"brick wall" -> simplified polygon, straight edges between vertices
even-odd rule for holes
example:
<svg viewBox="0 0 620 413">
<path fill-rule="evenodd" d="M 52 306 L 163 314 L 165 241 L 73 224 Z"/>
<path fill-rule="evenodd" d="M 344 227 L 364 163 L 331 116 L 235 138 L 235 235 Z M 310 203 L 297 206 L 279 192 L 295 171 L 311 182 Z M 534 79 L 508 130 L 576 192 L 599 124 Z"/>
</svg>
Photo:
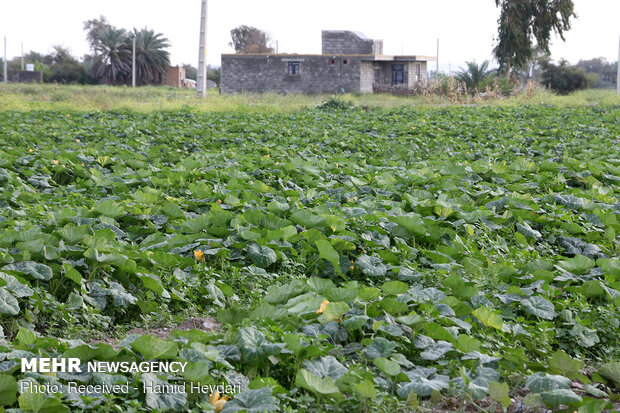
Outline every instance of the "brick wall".
<svg viewBox="0 0 620 413">
<path fill-rule="evenodd" d="M 336 56 L 338 57 L 315 55 L 222 55 L 221 70 L 221 93 L 255 92 L 302 93 L 316 94 L 321 93 L 336 93 L 344 89 L 347 93 L 360 91 L 361 60 L 359 56 Z M 293 75 L 288 74 L 288 63 L 299 62 L 299 74 Z"/>
</svg>

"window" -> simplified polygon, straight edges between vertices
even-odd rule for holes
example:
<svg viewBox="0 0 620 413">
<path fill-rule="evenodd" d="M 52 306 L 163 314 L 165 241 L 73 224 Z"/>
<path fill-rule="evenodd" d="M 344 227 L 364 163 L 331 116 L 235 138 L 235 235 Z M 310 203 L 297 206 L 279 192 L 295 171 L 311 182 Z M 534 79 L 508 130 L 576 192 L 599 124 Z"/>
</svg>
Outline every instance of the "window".
<svg viewBox="0 0 620 413">
<path fill-rule="evenodd" d="M 336 60 L 334 59 L 330 59 L 330 64 L 332 64 L 332 65 L 336 63 Z"/>
<path fill-rule="evenodd" d="M 404 68 L 402 64 L 395 64 L 393 65 L 392 66 L 392 85 L 403 84 L 404 82 Z"/>
<path fill-rule="evenodd" d="M 419 63 L 417 64 L 416 65 L 416 82 L 419 82 L 421 79 L 421 67 Z"/>
<path fill-rule="evenodd" d="M 343 59 L 343 63 L 344 65 L 348 64 L 348 59 Z"/>
<path fill-rule="evenodd" d="M 299 75 L 299 62 L 288 62 L 288 74 L 291 75 Z"/>
</svg>

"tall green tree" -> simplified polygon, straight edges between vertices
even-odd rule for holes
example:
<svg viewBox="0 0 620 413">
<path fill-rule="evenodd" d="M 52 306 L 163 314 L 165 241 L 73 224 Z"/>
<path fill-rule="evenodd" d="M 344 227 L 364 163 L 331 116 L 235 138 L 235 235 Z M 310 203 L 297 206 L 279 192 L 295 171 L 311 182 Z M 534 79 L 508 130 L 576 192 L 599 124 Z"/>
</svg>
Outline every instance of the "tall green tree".
<svg viewBox="0 0 620 413">
<path fill-rule="evenodd" d="M 497 43 L 494 49 L 494 54 L 500 65 L 500 69 L 509 74 L 512 68 L 522 69 L 532 57 L 534 48 L 538 47 L 543 53 L 549 53 L 550 38 L 552 33 L 556 33 L 564 41 L 564 33 L 571 28 L 571 18 L 575 17 L 573 0 L 496 0 L 496 6 L 500 8 L 500 16 L 498 22 L 498 34 Z"/>
<path fill-rule="evenodd" d="M 229 44 L 229 46 L 233 47 L 237 53 L 271 53 L 275 50 L 269 45 L 271 39 L 267 33 L 254 27 L 245 25 L 241 25 L 231 30 L 231 36 L 232 40 Z"/>
<path fill-rule="evenodd" d="M 118 29 L 111 26 L 106 28 L 98 33 L 97 54 L 93 63 L 93 73 L 95 77 L 104 83 L 113 85 L 122 84 L 126 82 L 128 76 L 131 72 L 131 63 L 132 55 L 131 46 L 127 44 L 129 37 L 124 29 Z"/>
<path fill-rule="evenodd" d="M 110 26 L 105 16 L 102 15 L 98 18 L 88 20 L 83 23 L 83 29 L 87 32 L 86 37 L 89 44 L 90 48 L 95 55 L 97 54 L 97 47 L 99 43 L 100 35 L 101 32 Z"/>
<path fill-rule="evenodd" d="M 167 39 L 160 33 L 156 33 L 152 30 L 145 28 L 139 30 L 135 29 L 130 36 L 128 43 L 131 48 L 131 39 L 136 38 L 136 74 L 137 84 L 141 85 L 146 84 L 156 84 L 161 82 L 170 64 L 170 53 L 166 50 L 170 45 Z"/>
</svg>

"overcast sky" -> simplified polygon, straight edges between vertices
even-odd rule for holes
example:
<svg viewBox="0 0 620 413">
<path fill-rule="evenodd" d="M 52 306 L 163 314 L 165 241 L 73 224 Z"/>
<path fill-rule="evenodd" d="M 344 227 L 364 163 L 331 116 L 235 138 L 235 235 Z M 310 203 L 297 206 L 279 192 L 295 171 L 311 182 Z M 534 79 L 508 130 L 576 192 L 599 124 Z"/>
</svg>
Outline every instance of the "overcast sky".
<svg viewBox="0 0 620 413">
<path fill-rule="evenodd" d="M 441 70 L 448 71 L 448 63 L 454 71 L 467 60 L 475 59 L 479 62 L 491 58 L 497 27 L 498 11 L 493 0 L 385 0 L 381 1 L 357 0 L 314 0 L 309 2 L 277 0 L 209 0 L 207 61 L 213 65 L 220 65 L 220 54 L 234 52 L 229 45 L 231 29 L 242 24 L 254 26 L 267 31 L 274 41 L 278 41 L 279 52 L 320 53 L 321 45 L 320 31 L 324 29 L 333 30 L 346 29 L 364 32 L 368 37 L 384 40 L 384 54 L 436 55 L 436 38 L 440 39 L 439 57 Z M 189 63 L 197 65 L 200 0 L 14 0 L 0 0 L 0 35 L 7 36 L 9 58 L 19 55 L 22 41 L 26 52 L 30 50 L 47 53 L 55 43 L 68 47 L 74 55 L 81 56 L 89 51 L 82 26 L 84 21 L 104 14 L 112 25 L 129 29 L 146 26 L 164 34 L 170 40 L 171 64 Z M 574 0 L 577 16 L 571 31 L 567 33 L 565 43 L 558 39 L 553 41 L 551 48 L 553 59 L 565 58 L 574 63 L 578 60 L 602 56 L 611 61 L 617 60 L 620 25 L 617 20 L 620 15 L 620 0 Z"/>
</svg>

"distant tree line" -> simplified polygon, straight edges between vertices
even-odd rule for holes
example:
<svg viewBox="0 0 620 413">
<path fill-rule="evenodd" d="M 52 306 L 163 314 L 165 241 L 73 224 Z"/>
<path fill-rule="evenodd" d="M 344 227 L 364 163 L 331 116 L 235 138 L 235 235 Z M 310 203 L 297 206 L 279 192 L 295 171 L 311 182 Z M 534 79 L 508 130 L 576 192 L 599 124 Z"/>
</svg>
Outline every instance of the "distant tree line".
<svg viewBox="0 0 620 413">
<path fill-rule="evenodd" d="M 74 57 L 66 47 L 56 45 L 48 55 L 31 51 L 23 56 L 25 63 L 34 64 L 35 70 L 43 72 L 43 81 L 62 84 L 96 84 L 127 85 L 131 84 L 132 66 L 132 47 L 134 38 L 136 42 L 136 85 L 161 84 L 170 63 L 170 55 L 167 50 L 170 46 L 168 39 L 162 34 L 147 28 L 127 30 L 111 25 L 103 15 L 94 19 L 85 21 L 83 25 L 90 51 L 80 59 Z M 7 63 L 9 75 L 21 70 L 21 57 L 15 57 Z M 219 68 L 210 67 L 208 77 L 219 85 Z M 187 79 L 196 79 L 196 69 L 190 65 L 184 65 Z M 0 80 L 2 74 L 0 69 Z"/>
</svg>

